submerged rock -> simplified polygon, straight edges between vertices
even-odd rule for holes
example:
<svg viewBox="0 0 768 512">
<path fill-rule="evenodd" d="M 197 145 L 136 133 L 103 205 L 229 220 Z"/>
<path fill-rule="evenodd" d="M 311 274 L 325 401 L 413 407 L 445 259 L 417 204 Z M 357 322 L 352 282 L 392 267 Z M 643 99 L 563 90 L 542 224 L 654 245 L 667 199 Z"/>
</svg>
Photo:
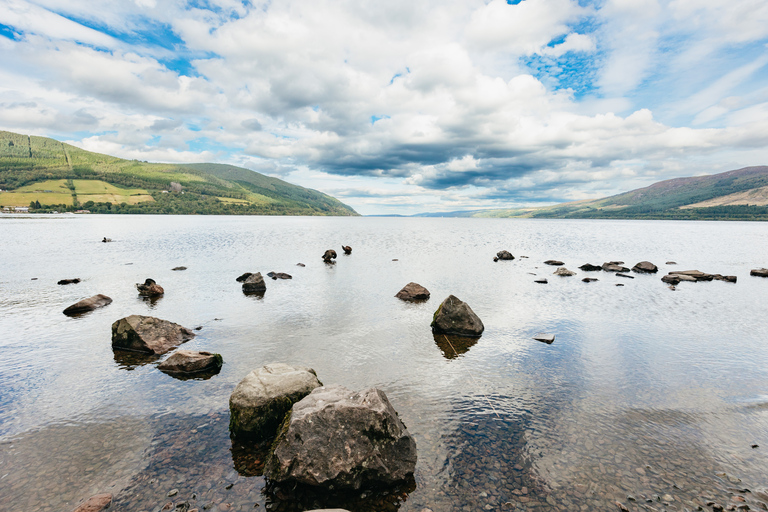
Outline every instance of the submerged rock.
<svg viewBox="0 0 768 512">
<path fill-rule="evenodd" d="M 154 354 L 163 354 L 196 336 L 193 331 L 175 323 L 153 317 L 137 315 L 131 315 L 112 323 L 112 349 L 123 350 Z"/>
<path fill-rule="evenodd" d="M 417 301 L 430 299 L 430 292 L 426 288 L 414 282 L 410 282 L 401 289 L 395 296 L 395 297 L 405 301 Z"/>
<path fill-rule="evenodd" d="M 654 273 L 658 272 L 658 267 L 654 264 L 650 262 L 646 261 L 641 261 L 636 264 L 631 270 L 638 273 Z"/>
<path fill-rule="evenodd" d="M 63 279 L 58 281 L 57 284 L 60 285 L 76 284 L 81 282 L 81 278 L 76 278 L 72 279 Z"/>
<path fill-rule="evenodd" d="M 73 315 L 90 311 L 106 306 L 112 303 L 112 299 L 104 294 L 99 294 L 88 298 L 84 299 L 66 308 L 63 312 L 66 315 Z"/>
<path fill-rule="evenodd" d="M 555 275 L 562 276 L 571 276 L 576 275 L 576 273 L 567 269 L 568 268 L 562 267 L 556 270 L 553 274 Z"/>
<path fill-rule="evenodd" d="M 505 250 L 504 250 L 497 252 L 496 258 L 500 260 L 514 260 L 515 258 L 511 253 Z"/>
<path fill-rule="evenodd" d="M 760 268 L 758 269 L 753 269 L 749 272 L 751 276 L 764 277 L 768 277 L 768 269 L 764 268 Z"/>
<path fill-rule="evenodd" d="M 147 278 L 143 284 L 139 283 L 135 285 L 138 291 L 140 296 L 149 297 L 154 297 L 159 296 L 164 294 L 164 289 L 159 285 L 151 278 Z"/>
<path fill-rule="evenodd" d="M 484 326 L 481 320 L 472 310 L 470 306 L 451 294 L 440 305 L 434 314 L 431 325 L 433 332 L 460 336 L 477 337 L 481 336 L 484 330 Z"/>
<path fill-rule="evenodd" d="M 412 478 L 417 460 L 416 443 L 381 390 L 372 387 L 357 394 L 342 386 L 336 385 L 318 388 L 294 405 L 282 426 L 265 464 L 265 475 L 275 482 L 291 481 L 306 485 L 334 489 L 356 489 L 394 484 Z"/>
<path fill-rule="evenodd" d="M 203 351 L 192 351 L 180 349 L 158 365 L 158 369 L 164 372 L 173 373 L 195 373 L 220 369 L 223 364 L 223 360 L 222 355 Z"/>
<path fill-rule="evenodd" d="M 580 270 L 585 271 L 602 271 L 603 267 L 602 266 L 594 265 L 588 263 L 579 267 Z"/>
<path fill-rule="evenodd" d="M 256 272 L 258 273 L 251 274 L 245 279 L 243 283 L 242 288 L 243 293 L 249 294 L 252 293 L 257 294 L 262 293 L 266 291 L 266 287 L 264 279 L 260 272 Z"/>
<path fill-rule="evenodd" d="M 314 370 L 304 366 L 293 366 L 281 363 L 273 363 L 252 371 L 237 385 L 229 400 L 230 414 L 230 433 L 235 436 L 244 436 L 260 440 L 267 440 L 274 437 L 280 424 L 294 403 L 305 397 L 314 389 L 322 385 L 318 379 Z"/>
<path fill-rule="evenodd" d="M 335 250 L 331 249 L 327 250 L 326 250 L 322 257 L 323 261 L 326 263 L 334 263 L 333 260 L 337 259 L 337 254 Z"/>
<path fill-rule="evenodd" d="M 564 265 L 564 262 L 557 260 L 548 260 L 544 261 L 545 264 L 555 266 L 560 266 Z"/>
<path fill-rule="evenodd" d="M 351 254 L 352 250 L 351 246 L 343 246 L 342 244 L 342 248 L 345 254 L 347 255 Z"/>
<path fill-rule="evenodd" d="M 101 512 L 107 510 L 112 504 L 113 495 L 108 493 L 100 494 L 92 496 L 73 510 L 73 512 Z"/>
</svg>

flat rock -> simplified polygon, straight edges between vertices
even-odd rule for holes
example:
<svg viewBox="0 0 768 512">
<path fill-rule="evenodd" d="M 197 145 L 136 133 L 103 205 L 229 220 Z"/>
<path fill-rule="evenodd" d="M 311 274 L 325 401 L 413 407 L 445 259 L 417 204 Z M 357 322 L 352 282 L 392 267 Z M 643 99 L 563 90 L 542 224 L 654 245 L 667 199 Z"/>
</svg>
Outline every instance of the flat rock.
<svg viewBox="0 0 768 512">
<path fill-rule="evenodd" d="M 571 271 L 564 267 L 560 267 L 553 273 L 554 275 L 563 276 L 571 276 L 576 275 L 576 273 L 572 271 Z"/>
<path fill-rule="evenodd" d="M 194 373 L 214 370 L 222 368 L 223 360 L 220 354 L 218 354 L 202 351 L 194 351 L 179 349 L 168 358 L 158 365 L 159 370 L 170 373 Z"/>
<path fill-rule="evenodd" d="M 481 320 L 472 310 L 469 305 L 452 295 L 449 295 L 440 305 L 434 314 L 431 326 L 434 333 L 450 334 L 459 336 L 476 337 L 481 336 L 484 330 L 484 326 Z"/>
<path fill-rule="evenodd" d="M 654 273 L 658 272 L 658 267 L 654 264 L 650 262 L 646 261 L 641 261 L 636 264 L 631 270 L 638 273 Z"/>
<path fill-rule="evenodd" d="M 267 273 L 267 276 L 273 279 L 273 280 L 282 279 L 292 279 L 292 276 L 286 273 L 278 272 L 272 272 L 274 271 Z"/>
<path fill-rule="evenodd" d="M 60 285 L 76 284 L 81 282 L 81 278 L 76 278 L 72 279 L 63 279 L 58 281 L 57 284 Z"/>
<path fill-rule="evenodd" d="M 356 489 L 394 484 L 412 478 L 417 461 L 416 444 L 382 390 L 372 388 L 356 393 L 339 385 L 318 388 L 294 405 L 282 426 L 265 463 L 265 475 L 273 481 L 280 482 L 290 481 L 306 485 L 332 489 Z"/>
<path fill-rule="evenodd" d="M 598 265 L 594 265 L 587 263 L 579 267 L 580 270 L 585 271 L 602 271 L 603 267 Z"/>
<path fill-rule="evenodd" d="M 97 309 L 108 305 L 112 303 L 112 299 L 106 295 L 98 294 L 80 301 L 67 307 L 63 312 L 66 315 L 73 315 Z"/>
<path fill-rule="evenodd" d="M 627 274 L 617 272 L 615 275 L 619 277 L 627 278 L 632 279 L 635 277 Z"/>
<path fill-rule="evenodd" d="M 734 283 L 738 282 L 737 281 L 737 276 L 733 276 L 717 274 L 714 274 L 713 279 L 716 280 Z"/>
<path fill-rule="evenodd" d="M 674 275 L 669 274 L 662 277 L 661 280 L 666 283 L 673 285 L 678 285 L 681 281 L 680 276 Z"/>
<path fill-rule="evenodd" d="M 307 266 L 306 265 L 302 263 L 297 263 L 296 266 L 303 267 Z"/>
<path fill-rule="evenodd" d="M 557 260 L 548 260 L 544 261 L 545 264 L 555 266 L 560 266 L 564 265 L 564 262 Z"/>
<path fill-rule="evenodd" d="M 759 268 L 757 269 L 753 269 L 749 272 L 751 276 L 764 277 L 768 277 L 768 269 L 764 268 Z"/>
<path fill-rule="evenodd" d="M 124 350 L 155 354 L 163 354 L 183 343 L 195 337 L 193 331 L 175 323 L 149 316 L 131 315 L 112 323 L 112 349 Z"/>
<path fill-rule="evenodd" d="M 164 289 L 159 285 L 151 278 L 147 278 L 144 283 L 138 283 L 135 285 L 138 291 L 140 296 L 151 297 L 156 297 L 164 294 Z"/>
<path fill-rule="evenodd" d="M 603 264 L 601 268 L 605 271 L 612 272 L 629 272 L 630 270 L 629 268 L 622 266 L 622 262 L 613 261 L 615 262 L 607 262 Z"/>
<path fill-rule="evenodd" d="M 511 253 L 505 250 L 504 250 L 497 252 L 496 258 L 499 260 L 514 260 L 515 258 Z"/>
<path fill-rule="evenodd" d="M 261 293 L 266 291 L 266 285 L 263 277 L 260 272 L 258 272 L 249 275 L 244 281 L 242 287 L 242 291 L 247 294 L 250 293 Z"/>
<path fill-rule="evenodd" d="M 101 512 L 107 509 L 112 505 L 113 494 L 105 493 L 103 494 L 99 494 L 92 496 L 73 510 L 73 512 Z"/>
<path fill-rule="evenodd" d="M 395 297 L 405 301 L 420 301 L 429 299 L 431 293 L 426 288 L 414 282 L 410 282 L 401 289 L 395 296 Z"/>
<path fill-rule="evenodd" d="M 670 265 L 674 265 L 678 264 L 674 261 L 668 261 L 666 262 L 665 263 L 665 264 Z"/>
<path fill-rule="evenodd" d="M 682 271 L 672 271 L 668 273 L 671 275 L 686 276 L 693 277 L 697 281 L 711 281 L 714 279 L 714 275 L 705 273 L 698 270 L 686 270 Z"/>
<path fill-rule="evenodd" d="M 595 278 L 586 277 L 582 279 L 582 282 L 586 282 L 586 283 L 598 281 L 598 280 L 599 279 Z"/>
<path fill-rule="evenodd" d="M 533 336 L 534 340 L 542 342 L 549 344 L 553 343 L 555 339 L 555 335 L 553 334 L 542 333 L 538 333 Z"/>
<path fill-rule="evenodd" d="M 237 385 L 229 400 L 230 414 L 230 432 L 236 436 L 245 436 L 260 440 L 267 440 L 274 437 L 281 422 L 294 403 L 305 397 L 314 389 L 322 385 L 313 369 L 303 366 L 294 366 L 281 363 L 273 363 L 252 371 Z"/>
<path fill-rule="evenodd" d="M 548 284 L 548 280 L 544 278 L 540 279 L 538 279 L 534 280 L 534 283 L 543 284 Z"/>
<path fill-rule="evenodd" d="M 172 271 L 182 271 L 187 269 L 187 267 L 185 266 L 180 266 L 172 268 Z"/>
</svg>

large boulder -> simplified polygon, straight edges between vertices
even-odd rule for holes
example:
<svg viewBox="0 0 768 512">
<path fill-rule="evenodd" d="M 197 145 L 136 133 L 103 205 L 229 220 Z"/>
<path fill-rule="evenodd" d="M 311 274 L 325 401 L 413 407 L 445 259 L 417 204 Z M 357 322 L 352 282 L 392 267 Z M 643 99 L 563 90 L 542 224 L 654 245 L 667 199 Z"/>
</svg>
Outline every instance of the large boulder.
<svg viewBox="0 0 768 512">
<path fill-rule="evenodd" d="M 181 344 L 195 337 L 193 331 L 175 323 L 153 317 L 137 315 L 131 315 L 112 323 L 112 348 L 118 350 L 124 350 L 154 354 L 163 354 L 175 348 Z"/>
<path fill-rule="evenodd" d="M 641 261 L 636 264 L 631 270 L 638 273 L 654 273 L 658 272 L 658 267 L 654 264 L 650 262 L 646 261 Z"/>
<path fill-rule="evenodd" d="M 112 303 L 112 299 L 104 294 L 99 294 L 88 298 L 84 299 L 66 308 L 63 312 L 66 315 L 74 315 L 94 310 L 108 305 Z"/>
<path fill-rule="evenodd" d="M 401 289 L 394 297 L 407 301 L 417 301 L 430 299 L 430 292 L 426 288 L 414 282 L 410 282 Z"/>
<path fill-rule="evenodd" d="M 158 365 L 158 369 L 164 372 L 173 373 L 194 373 L 217 370 L 221 368 L 223 364 L 223 360 L 222 355 L 203 351 L 194 351 L 179 349 L 164 361 Z"/>
<path fill-rule="evenodd" d="M 164 294 L 164 289 L 159 285 L 151 278 L 147 278 L 143 284 L 139 283 L 136 286 L 140 296 L 149 297 L 155 297 L 160 296 Z"/>
<path fill-rule="evenodd" d="M 372 387 L 357 394 L 339 385 L 318 388 L 294 405 L 281 428 L 265 464 L 265 475 L 275 482 L 291 481 L 306 485 L 337 489 L 356 489 L 394 484 L 411 478 L 417 461 L 416 444 L 382 391 Z"/>
<path fill-rule="evenodd" d="M 484 326 L 481 320 L 472 310 L 470 306 L 451 294 L 440 305 L 434 314 L 431 326 L 434 333 L 450 334 L 460 336 L 477 337 L 481 336 L 484 330 Z"/>
<path fill-rule="evenodd" d="M 764 268 L 759 268 L 757 269 L 753 269 L 749 272 L 751 276 L 764 277 L 768 277 L 768 269 Z"/>
<path fill-rule="evenodd" d="M 112 504 L 113 495 L 108 493 L 100 494 L 92 496 L 73 510 L 73 512 L 101 512 L 107 510 Z"/>
<path fill-rule="evenodd" d="M 498 252 L 496 256 L 497 259 L 502 260 L 513 260 L 515 259 L 513 255 L 509 252 L 505 250 L 501 250 L 503 251 Z"/>
<path fill-rule="evenodd" d="M 594 265 L 587 263 L 577 268 L 583 271 L 602 271 L 602 266 Z"/>
<path fill-rule="evenodd" d="M 303 366 L 293 366 L 281 363 L 273 363 L 252 371 L 237 385 L 229 400 L 230 414 L 230 431 L 233 436 L 249 437 L 258 440 L 266 440 L 274 438 L 278 428 L 293 404 L 306 396 L 314 389 L 322 385 L 313 369 Z"/>
<path fill-rule="evenodd" d="M 249 294 L 250 293 L 262 293 L 266 291 L 266 285 L 263 277 L 260 272 L 256 272 L 258 273 L 250 274 L 243 282 L 242 289 L 243 293 Z"/>
</svg>

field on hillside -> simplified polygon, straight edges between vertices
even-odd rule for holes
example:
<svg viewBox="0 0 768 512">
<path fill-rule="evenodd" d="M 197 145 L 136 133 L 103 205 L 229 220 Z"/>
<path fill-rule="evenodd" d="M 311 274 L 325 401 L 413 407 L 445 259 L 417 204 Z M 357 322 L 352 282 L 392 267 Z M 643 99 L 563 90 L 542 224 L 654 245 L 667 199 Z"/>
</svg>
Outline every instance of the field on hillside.
<svg viewBox="0 0 768 512">
<path fill-rule="evenodd" d="M 44 205 L 73 204 L 73 199 L 66 180 L 48 180 L 27 185 L 10 192 L 0 193 L 0 206 L 28 206 L 32 201 L 37 201 Z M 108 202 L 115 204 L 125 203 L 132 205 L 142 202 L 150 202 L 155 201 L 147 190 L 138 188 L 121 188 L 100 180 L 73 180 L 76 195 L 80 205 L 91 200 L 95 203 Z"/>
</svg>

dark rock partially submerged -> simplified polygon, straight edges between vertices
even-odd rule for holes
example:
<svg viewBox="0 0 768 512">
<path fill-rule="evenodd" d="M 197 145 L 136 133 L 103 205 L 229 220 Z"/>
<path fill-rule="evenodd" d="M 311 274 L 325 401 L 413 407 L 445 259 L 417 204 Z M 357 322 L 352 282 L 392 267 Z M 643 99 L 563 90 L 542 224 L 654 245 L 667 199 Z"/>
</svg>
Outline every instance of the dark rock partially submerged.
<svg viewBox="0 0 768 512">
<path fill-rule="evenodd" d="M 253 274 L 249 272 L 246 272 L 244 273 L 238 277 L 236 279 L 237 282 L 243 282 L 247 279 Z"/>
<path fill-rule="evenodd" d="M 571 271 L 564 267 L 560 267 L 553 273 L 554 275 L 563 276 L 571 276 L 576 275 L 576 273 L 572 271 Z"/>
<path fill-rule="evenodd" d="M 322 385 L 318 379 L 314 370 L 304 366 L 293 366 L 281 363 L 274 363 L 250 372 L 236 387 L 229 400 L 230 414 L 230 431 L 233 436 L 252 438 L 256 440 L 267 440 L 274 437 L 280 424 L 293 404 L 305 397 L 314 389 Z"/>
<path fill-rule="evenodd" d="M 549 344 L 552 344 L 555 340 L 555 335 L 553 334 L 542 333 L 538 333 L 533 336 L 534 340 L 542 342 Z"/>
<path fill-rule="evenodd" d="M 147 278 L 143 284 L 139 283 L 136 286 L 140 296 L 149 297 L 156 297 L 164 294 L 164 289 L 159 285 L 151 278 Z"/>
<path fill-rule="evenodd" d="M 753 269 L 749 272 L 751 276 L 764 277 L 768 277 L 768 269 L 764 268 L 759 268 L 757 269 Z"/>
<path fill-rule="evenodd" d="M 180 266 L 172 268 L 172 271 L 182 271 L 187 269 L 187 267 L 185 266 Z"/>
<path fill-rule="evenodd" d="M 382 391 L 372 388 L 356 393 L 338 385 L 317 388 L 294 405 L 283 424 L 265 464 L 265 476 L 276 482 L 292 481 L 301 484 L 332 489 L 355 489 L 393 485 L 412 477 L 417 460 L 416 444 Z"/>
<path fill-rule="evenodd" d="M 481 336 L 484 330 L 484 326 L 481 320 L 472 310 L 470 306 L 451 294 L 443 301 L 434 314 L 431 325 L 433 332 L 460 336 L 477 337 Z"/>
<path fill-rule="evenodd" d="M 154 354 L 163 354 L 175 348 L 179 345 L 195 337 L 193 331 L 175 323 L 153 317 L 137 315 L 132 315 L 112 323 L 112 348 L 116 350 L 123 350 Z"/>
<path fill-rule="evenodd" d="M 658 267 L 654 264 L 650 262 L 646 261 L 641 261 L 636 264 L 631 270 L 638 273 L 654 273 L 658 272 Z"/>
<path fill-rule="evenodd" d="M 579 267 L 580 270 L 585 271 L 602 271 L 603 267 L 602 266 L 594 265 L 587 263 Z"/>
<path fill-rule="evenodd" d="M 534 283 L 543 284 L 548 284 L 548 280 L 545 278 L 542 278 L 534 280 Z"/>
<path fill-rule="evenodd" d="M 81 282 L 81 278 L 76 278 L 72 279 L 63 279 L 58 281 L 57 284 L 60 285 L 76 284 Z"/>
<path fill-rule="evenodd" d="M 158 369 L 164 372 L 171 373 L 184 373 L 186 374 L 210 371 L 220 369 L 223 364 L 223 360 L 222 355 L 203 351 L 194 351 L 179 349 L 164 361 L 158 365 Z"/>
<path fill-rule="evenodd" d="M 610 272 L 629 272 L 630 270 L 629 268 L 622 266 L 623 262 L 619 261 L 613 261 L 611 262 L 607 262 L 602 265 L 602 270 Z"/>
<path fill-rule="evenodd" d="M 629 274 L 619 273 L 617 272 L 615 275 L 618 277 L 628 278 L 630 279 L 634 279 L 634 276 L 628 275 Z"/>
<path fill-rule="evenodd" d="M 564 265 L 564 262 L 557 260 L 548 260 L 544 261 L 545 264 L 555 266 L 560 266 Z"/>
<path fill-rule="evenodd" d="M 599 279 L 595 278 L 586 277 L 582 279 L 582 282 L 586 282 L 586 283 L 598 281 L 598 280 Z"/>
<path fill-rule="evenodd" d="M 66 315 L 74 315 L 94 310 L 108 305 L 112 303 L 112 299 L 104 294 L 99 294 L 88 298 L 84 299 L 66 308 L 63 312 Z"/>
<path fill-rule="evenodd" d="M 292 276 L 286 273 L 278 272 L 271 271 L 266 275 L 274 280 L 281 279 L 292 279 Z"/>
<path fill-rule="evenodd" d="M 675 275 L 667 274 L 669 275 L 666 275 L 661 278 L 662 282 L 664 282 L 672 285 L 676 285 L 680 283 L 681 281 L 680 277 Z"/>
<path fill-rule="evenodd" d="M 497 253 L 495 260 L 513 260 L 515 259 L 513 255 L 509 252 L 505 250 L 502 250 Z"/>
<path fill-rule="evenodd" d="M 401 289 L 395 296 L 395 297 L 405 301 L 420 301 L 429 299 L 431 293 L 426 288 L 414 282 L 410 282 Z"/>
<path fill-rule="evenodd" d="M 243 283 L 242 288 L 243 293 L 248 294 L 263 294 L 266 290 L 266 285 L 263 277 L 260 272 L 256 272 L 258 273 L 251 274 L 245 279 Z"/>
</svg>

